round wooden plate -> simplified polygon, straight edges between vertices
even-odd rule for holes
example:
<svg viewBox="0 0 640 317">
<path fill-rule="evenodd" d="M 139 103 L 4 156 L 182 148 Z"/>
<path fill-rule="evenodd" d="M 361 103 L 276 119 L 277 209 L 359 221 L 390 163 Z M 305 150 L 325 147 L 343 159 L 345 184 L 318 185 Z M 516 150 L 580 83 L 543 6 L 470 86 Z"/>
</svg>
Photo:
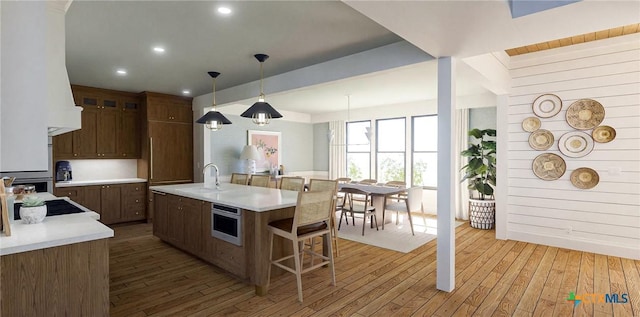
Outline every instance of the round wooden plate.
<svg viewBox="0 0 640 317">
<path fill-rule="evenodd" d="M 582 167 L 578 168 L 571 173 L 570 179 L 572 184 L 576 187 L 582 189 L 590 189 L 596 186 L 599 182 L 599 176 L 597 172 L 590 168 Z"/>
<path fill-rule="evenodd" d="M 565 173 L 566 169 L 566 164 L 564 160 L 558 155 L 551 153 L 544 153 L 539 155 L 534 159 L 532 167 L 534 174 L 539 178 L 545 180 L 555 180 L 560 178 Z"/>
</svg>

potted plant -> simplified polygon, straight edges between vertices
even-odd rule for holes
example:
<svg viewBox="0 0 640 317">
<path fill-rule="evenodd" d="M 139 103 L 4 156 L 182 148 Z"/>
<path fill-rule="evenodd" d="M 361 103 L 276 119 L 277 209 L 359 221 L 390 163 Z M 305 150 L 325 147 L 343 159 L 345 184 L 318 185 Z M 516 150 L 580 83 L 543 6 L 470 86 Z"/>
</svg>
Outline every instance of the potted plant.
<svg viewBox="0 0 640 317">
<path fill-rule="evenodd" d="M 470 223 L 472 227 L 482 229 L 492 229 L 495 222 L 495 202 L 493 194 L 496 183 L 496 142 L 491 138 L 496 136 L 496 129 L 484 129 L 486 130 L 473 129 L 467 133 L 475 139 L 469 146 L 469 148 L 461 152 L 461 155 L 469 159 L 468 164 L 461 168 L 466 173 L 461 181 L 469 180 L 468 188 L 470 191 L 469 208 L 470 218 Z M 478 193 L 477 197 L 474 197 L 473 193 Z"/>
<path fill-rule="evenodd" d="M 47 207 L 44 200 L 38 197 L 32 196 L 27 196 L 23 201 L 19 211 L 21 219 L 28 224 L 32 224 L 41 222 L 45 218 L 47 211 Z"/>
</svg>

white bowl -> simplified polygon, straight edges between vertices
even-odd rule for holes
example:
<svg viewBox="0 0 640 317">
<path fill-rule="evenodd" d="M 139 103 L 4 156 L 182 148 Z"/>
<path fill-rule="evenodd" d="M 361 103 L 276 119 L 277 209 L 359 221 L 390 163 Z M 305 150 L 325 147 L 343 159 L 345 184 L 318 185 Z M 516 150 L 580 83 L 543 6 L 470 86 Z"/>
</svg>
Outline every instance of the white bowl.
<svg viewBox="0 0 640 317">
<path fill-rule="evenodd" d="M 47 211 L 47 205 L 35 207 L 21 207 L 19 212 L 20 216 L 24 223 L 31 224 L 42 222 L 46 215 Z"/>
</svg>

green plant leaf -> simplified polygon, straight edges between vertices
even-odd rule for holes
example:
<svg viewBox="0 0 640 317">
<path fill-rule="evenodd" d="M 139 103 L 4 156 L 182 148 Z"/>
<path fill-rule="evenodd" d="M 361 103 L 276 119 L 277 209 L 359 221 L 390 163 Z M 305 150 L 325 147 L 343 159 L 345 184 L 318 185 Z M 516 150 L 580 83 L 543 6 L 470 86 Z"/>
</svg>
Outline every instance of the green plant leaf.
<svg viewBox="0 0 640 317">
<path fill-rule="evenodd" d="M 485 134 L 489 136 L 496 136 L 497 134 L 495 129 L 486 129 L 482 131 L 484 135 Z"/>
<path fill-rule="evenodd" d="M 483 163 L 482 159 L 478 158 L 472 158 L 469 162 L 469 169 L 476 171 L 482 166 L 483 166 Z"/>
<path fill-rule="evenodd" d="M 476 137 L 474 138 L 480 139 L 482 138 L 483 132 L 480 130 L 476 128 L 477 129 L 473 129 L 468 132 L 468 135 L 471 136 Z"/>
</svg>

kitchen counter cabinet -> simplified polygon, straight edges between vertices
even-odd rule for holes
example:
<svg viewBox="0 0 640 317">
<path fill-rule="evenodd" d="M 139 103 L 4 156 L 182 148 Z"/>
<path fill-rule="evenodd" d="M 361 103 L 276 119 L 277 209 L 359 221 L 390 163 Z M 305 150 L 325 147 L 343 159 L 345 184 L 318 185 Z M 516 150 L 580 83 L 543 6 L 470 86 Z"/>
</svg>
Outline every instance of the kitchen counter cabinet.
<svg viewBox="0 0 640 317">
<path fill-rule="evenodd" d="M 101 215 L 101 221 L 105 224 L 111 224 L 142 220 L 146 219 L 146 185 L 143 181 L 138 183 L 124 184 L 111 184 L 65 187 L 56 187 L 53 193 L 57 196 L 66 196 L 93 211 Z"/>
<path fill-rule="evenodd" d="M 109 250 L 107 238 L 91 241 L 60 246 L 2 256 L 0 262 L 2 269 L 0 280 L 0 291 L 2 298 L 0 305 L 0 315 L 5 316 L 108 316 L 110 304 L 109 299 Z"/>
<path fill-rule="evenodd" d="M 145 209 L 146 203 L 146 187 L 144 183 L 138 183 L 134 184 L 123 184 L 121 191 L 122 196 L 121 215 L 123 221 L 137 221 L 146 219 Z"/>
<path fill-rule="evenodd" d="M 101 185 L 100 188 L 100 199 L 101 219 L 103 223 L 108 224 L 112 224 L 116 223 L 121 222 L 122 218 L 122 206 L 121 208 L 122 200 L 121 201 L 122 194 L 121 190 L 123 185 Z"/>
<path fill-rule="evenodd" d="M 152 186 L 155 213 L 154 226 L 154 235 L 178 248 L 194 255 L 222 269 L 255 286 L 257 295 L 266 295 L 267 271 L 269 264 L 269 243 L 267 226 L 269 222 L 293 216 L 297 193 L 275 189 L 228 184 L 223 184 L 223 190 L 206 193 L 202 188 L 202 184 L 182 184 L 184 185 Z M 211 212 L 212 202 L 242 208 L 241 226 L 242 236 L 242 246 L 235 245 L 211 236 L 212 229 Z M 292 253 L 291 245 L 282 239 L 275 239 L 274 244 L 274 256 Z M 274 267 L 271 272 L 274 276 L 283 274 L 283 270 Z M 182 242 L 174 237 L 182 232 Z M 199 210 L 201 219 L 196 219 L 195 214 Z M 172 229 L 171 226 L 177 225 L 181 227 Z M 252 207 L 257 210 L 248 209 Z"/>
</svg>

